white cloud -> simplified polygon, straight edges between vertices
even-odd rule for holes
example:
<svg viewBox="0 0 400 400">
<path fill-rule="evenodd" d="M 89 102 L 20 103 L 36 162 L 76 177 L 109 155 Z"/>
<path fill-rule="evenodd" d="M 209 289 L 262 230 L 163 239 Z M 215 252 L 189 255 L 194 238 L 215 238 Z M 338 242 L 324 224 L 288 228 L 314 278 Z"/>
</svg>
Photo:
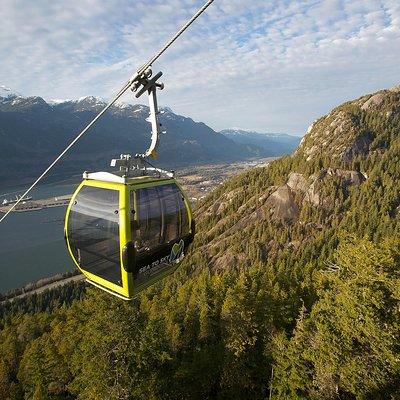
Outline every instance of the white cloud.
<svg viewBox="0 0 400 400">
<path fill-rule="evenodd" d="M 340 102 L 399 82 L 398 56 L 400 52 L 400 3 L 396 0 L 324 0 L 266 2 L 262 0 L 218 0 L 208 10 L 156 64 L 155 68 L 163 70 L 166 90 L 160 93 L 160 103 L 168 105 L 178 112 L 203 121 L 218 129 L 235 125 L 257 130 L 283 131 L 302 133 L 312 120 Z M 203 2 L 198 0 L 130 1 L 71 0 L 66 2 L 3 0 L 0 10 L 0 60 L 0 82 L 20 92 L 47 98 L 75 98 L 89 94 L 109 98 L 132 73 L 156 51 L 195 11 Z"/>
</svg>

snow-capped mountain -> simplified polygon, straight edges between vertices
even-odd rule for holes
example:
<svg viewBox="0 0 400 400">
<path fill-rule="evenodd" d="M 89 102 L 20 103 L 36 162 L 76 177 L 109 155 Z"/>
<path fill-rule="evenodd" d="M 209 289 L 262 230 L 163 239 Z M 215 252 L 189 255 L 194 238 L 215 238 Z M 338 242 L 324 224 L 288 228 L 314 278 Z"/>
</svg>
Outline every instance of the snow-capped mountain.
<svg viewBox="0 0 400 400">
<path fill-rule="evenodd" d="M 4 88 L 0 100 L 0 184 L 6 184 L 7 179 L 15 185 L 15 181 L 22 183 L 29 181 L 45 168 L 92 118 L 106 105 L 105 100 L 90 96 L 72 100 L 46 101 L 39 96 L 24 97 Z M 114 105 L 99 121 L 92 130 L 85 136 L 80 141 L 54 170 L 54 174 L 63 177 L 79 174 L 84 170 L 92 170 L 107 169 L 110 160 L 120 154 L 129 153 L 134 154 L 143 152 L 148 146 L 151 138 L 151 126 L 146 120 L 149 115 L 149 109 L 146 105 L 118 103 Z M 241 145 L 216 132 L 202 122 L 194 122 L 191 118 L 175 114 L 169 107 L 160 108 L 159 120 L 166 133 L 162 138 L 159 149 L 158 164 L 163 167 L 172 168 L 179 166 L 213 162 L 230 162 L 260 155 L 260 149 L 254 146 Z"/>
<path fill-rule="evenodd" d="M 24 96 L 3 85 L 0 85 L 0 106 L 3 111 L 12 109 L 16 111 L 29 106 L 40 105 L 49 110 L 61 110 L 73 112 L 99 112 L 108 104 L 107 100 L 103 98 L 92 96 L 86 96 L 75 99 L 53 99 L 47 101 L 38 96 Z M 135 118 L 147 117 L 149 113 L 149 107 L 141 104 L 132 104 L 121 102 L 117 102 L 108 110 L 111 114 Z M 160 107 L 160 114 L 163 114 L 165 118 L 172 119 L 179 119 L 183 120 L 185 117 L 179 116 L 172 111 L 170 107 Z"/>
<path fill-rule="evenodd" d="M 283 133 L 264 133 L 238 128 L 231 128 L 220 131 L 219 133 L 239 144 L 259 147 L 263 150 L 261 154 L 264 156 L 275 156 L 285 154 L 290 154 L 298 145 L 301 139 L 300 137 L 290 135 Z"/>
<path fill-rule="evenodd" d="M 0 83 L 0 98 L 12 98 L 22 96 L 18 93 L 17 93 L 10 88 L 4 85 L 1 85 Z"/>
<path fill-rule="evenodd" d="M 238 136 L 243 135 L 251 136 L 255 135 L 259 135 L 266 136 L 273 138 L 280 138 L 290 136 L 288 137 L 293 137 L 295 136 L 284 133 L 261 132 L 259 132 L 247 129 L 235 127 L 225 129 L 219 132 L 226 135 Z"/>
</svg>

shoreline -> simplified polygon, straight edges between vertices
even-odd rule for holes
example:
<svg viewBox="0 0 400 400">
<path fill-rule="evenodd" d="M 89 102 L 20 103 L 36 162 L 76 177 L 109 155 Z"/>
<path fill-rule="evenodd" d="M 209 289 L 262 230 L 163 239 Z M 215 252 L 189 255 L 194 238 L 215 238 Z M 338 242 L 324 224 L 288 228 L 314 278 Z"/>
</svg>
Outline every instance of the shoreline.
<svg viewBox="0 0 400 400">
<path fill-rule="evenodd" d="M 32 295 L 37 294 L 43 293 L 44 291 L 53 289 L 71 282 L 77 282 L 85 279 L 84 275 L 77 270 L 70 273 L 63 275 L 57 274 L 47 278 L 44 278 L 33 283 L 29 283 L 21 288 L 10 291 L 4 294 L 0 300 L 0 305 L 9 302 Z"/>
<path fill-rule="evenodd" d="M 29 201 L 21 203 L 11 212 L 24 212 L 37 211 L 49 208 L 60 207 L 68 205 L 73 194 L 68 195 L 60 196 L 52 198 L 42 199 Z M 13 205 L 0 206 L 0 213 L 6 213 Z"/>
</svg>

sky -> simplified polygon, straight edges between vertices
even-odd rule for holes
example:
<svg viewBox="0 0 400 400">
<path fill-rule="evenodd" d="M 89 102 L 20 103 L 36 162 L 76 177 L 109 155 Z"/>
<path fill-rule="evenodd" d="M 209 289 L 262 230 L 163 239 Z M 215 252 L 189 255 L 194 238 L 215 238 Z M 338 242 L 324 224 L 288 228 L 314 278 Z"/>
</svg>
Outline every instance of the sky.
<svg viewBox="0 0 400 400">
<path fill-rule="evenodd" d="M 302 1 L 270 0 L 216 0 L 209 8 L 153 66 L 154 72 L 163 71 L 164 90 L 158 93 L 159 105 L 171 107 L 175 112 L 206 123 L 216 130 L 233 127 L 269 132 L 282 132 L 303 135 L 312 121 L 328 112 L 336 105 L 368 93 L 400 84 L 400 0 L 306 0 Z M 39 95 L 47 100 L 74 99 L 89 95 L 110 99 L 134 72 L 156 52 L 204 2 L 196 0 L 64 0 L 2 0 L 0 10 L 0 83 L 24 95 Z M 122 101 L 137 102 L 129 92 Z M 144 96 L 139 102 L 146 103 Z"/>
</svg>

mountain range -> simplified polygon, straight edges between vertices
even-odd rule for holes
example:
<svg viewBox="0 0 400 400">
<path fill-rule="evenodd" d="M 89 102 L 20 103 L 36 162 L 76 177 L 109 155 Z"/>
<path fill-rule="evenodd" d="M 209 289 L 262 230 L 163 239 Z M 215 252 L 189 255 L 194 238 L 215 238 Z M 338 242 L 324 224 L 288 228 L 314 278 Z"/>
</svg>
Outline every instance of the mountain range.
<svg viewBox="0 0 400 400">
<path fill-rule="evenodd" d="M 246 145 L 250 145 L 261 149 L 261 154 L 265 156 L 279 156 L 292 153 L 296 148 L 302 138 L 282 133 L 264 133 L 236 128 L 231 128 L 220 131 L 221 134 L 239 144 Z"/>
<path fill-rule="evenodd" d="M 14 185 L 16 181 L 21 184 L 30 181 L 48 165 L 89 121 L 107 104 L 101 99 L 91 96 L 73 100 L 49 102 L 38 96 L 26 97 L 14 93 L 4 86 L 0 86 L 0 183 L 5 186 Z M 202 122 L 197 122 L 190 118 L 175 114 L 169 107 L 160 108 L 161 113 L 159 119 L 166 134 L 162 134 L 158 154 L 158 165 L 169 168 L 205 163 L 238 161 L 250 158 L 284 154 L 291 151 L 292 147 L 287 144 L 287 135 L 283 136 L 281 141 L 270 142 L 272 149 L 257 144 L 253 139 L 247 142 L 233 140 L 226 134 L 218 133 Z M 150 141 L 150 125 L 146 120 L 149 114 L 149 109 L 146 105 L 116 104 L 102 118 L 79 142 L 52 171 L 52 178 L 57 179 L 79 174 L 84 170 L 107 169 L 110 160 L 124 153 L 134 154 L 144 152 Z"/>
</svg>

